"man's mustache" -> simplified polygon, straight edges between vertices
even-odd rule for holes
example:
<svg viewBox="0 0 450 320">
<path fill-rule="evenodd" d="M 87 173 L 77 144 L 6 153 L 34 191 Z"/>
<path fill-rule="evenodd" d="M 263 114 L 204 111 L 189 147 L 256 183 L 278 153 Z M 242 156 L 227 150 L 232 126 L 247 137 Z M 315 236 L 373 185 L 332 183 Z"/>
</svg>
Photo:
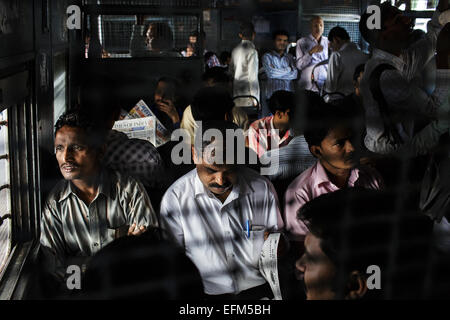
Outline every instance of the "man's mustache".
<svg viewBox="0 0 450 320">
<path fill-rule="evenodd" d="M 231 187 L 233 185 L 230 183 L 226 183 L 228 184 L 221 185 L 214 183 L 212 184 L 210 184 L 209 187 L 214 188 L 223 189 L 227 189 Z"/>
<path fill-rule="evenodd" d="M 79 167 L 76 163 L 66 162 L 67 163 L 63 163 L 60 167 L 60 168 L 69 167 L 77 168 Z"/>
</svg>

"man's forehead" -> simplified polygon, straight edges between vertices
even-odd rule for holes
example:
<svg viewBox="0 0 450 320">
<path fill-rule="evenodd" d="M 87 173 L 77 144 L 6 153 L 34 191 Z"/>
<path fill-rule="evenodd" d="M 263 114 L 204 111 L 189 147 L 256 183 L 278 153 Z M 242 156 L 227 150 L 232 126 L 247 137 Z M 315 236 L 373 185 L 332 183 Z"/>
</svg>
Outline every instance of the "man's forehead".
<svg viewBox="0 0 450 320">
<path fill-rule="evenodd" d="M 285 35 L 276 35 L 275 39 L 278 40 L 288 40 L 288 37 Z"/>
<path fill-rule="evenodd" d="M 64 141 L 77 142 L 82 143 L 80 142 L 85 142 L 87 137 L 84 129 L 81 128 L 66 126 L 61 127 L 56 133 L 55 139 L 55 143 L 57 142 Z"/>
<path fill-rule="evenodd" d="M 213 163 L 211 164 L 204 161 L 201 165 L 202 166 L 205 168 L 210 169 L 215 171 L 220 172 L 234 171 L 235 167 L 234 165 L 228 164 L 221 164 Z"/>
</svg>

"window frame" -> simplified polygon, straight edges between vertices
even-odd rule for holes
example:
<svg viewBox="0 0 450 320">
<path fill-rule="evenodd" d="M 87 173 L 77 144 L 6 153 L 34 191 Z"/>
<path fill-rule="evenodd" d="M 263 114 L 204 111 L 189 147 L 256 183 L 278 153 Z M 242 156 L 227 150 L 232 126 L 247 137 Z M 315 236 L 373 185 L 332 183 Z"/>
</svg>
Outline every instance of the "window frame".
<svg viewBox="0 0 450 320">
<path fill-rule="evenodd" d="M 33 97 L 33 92 L 31 84 L 34 77 L 30 64 L 24 64 L 5 73 L 0 73 L 0 80 L 5 87 L 0 88 L 4 91 L 4 100 L 0 102 L 8 111 L 9 159 L 10 163 L 11 219 L 11 250 L 4 269 L 0 275 L 0 300 L 10 299 L 17 295 L 18 284 L 22 274 L 22 270 L 28 260 L 36 256 L 29 253 L 31 252 L 37 253 L 39 234 L 40 206 L 41 199 L 40 190 L 39 153 L 37 119 L 37 109 Z"/>
</svg>

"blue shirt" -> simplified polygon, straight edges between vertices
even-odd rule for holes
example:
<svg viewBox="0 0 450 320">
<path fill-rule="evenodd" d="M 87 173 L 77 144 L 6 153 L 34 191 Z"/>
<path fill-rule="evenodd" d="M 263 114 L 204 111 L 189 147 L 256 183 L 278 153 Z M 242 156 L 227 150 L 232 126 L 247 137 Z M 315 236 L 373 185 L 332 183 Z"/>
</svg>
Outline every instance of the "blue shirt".
<svg viewBox="0 0 450 320">
<path fill-rule="evenodd" d="M 264 54 L 262 61 L 263 67 L 265 71 L 268 78 L 264 90 L 264 94 L 267 100 L 271 97 L 273 93 L 279 90 L 283 90 L 290 91 L 294 92 L 294 85 L 293 80 L 297 79 L 298 72 L 296 68 L 294 59 L 291 54 L 286 53 L 281 57 L 276 51 L 272 51 Z"/>
</svg>

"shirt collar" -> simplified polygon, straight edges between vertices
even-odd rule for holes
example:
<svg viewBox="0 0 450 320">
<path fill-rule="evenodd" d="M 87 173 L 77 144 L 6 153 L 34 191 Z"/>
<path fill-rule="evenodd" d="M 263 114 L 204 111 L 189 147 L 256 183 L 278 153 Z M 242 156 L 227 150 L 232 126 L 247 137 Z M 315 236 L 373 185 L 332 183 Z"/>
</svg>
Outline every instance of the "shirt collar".
<svg viewBox="0 0 450 320">
<path fill-rule="evenodd" d="M 322 185 L 323 184 L 330 184 L 330 183 L 334 185 L 330 180 L 325 169 L 319 160 L 318 160 L 316 165 L 314 187 L 318 187 Z M 358 179 L 359 179 L 359 170 L 358 168 L 354 168 L 350 171 L 350 175 L 348 181 L 348 186 L 349 186 L 353 187 Z"/>
<path fill-rule="evenodd" d="M 398 57 L 392 54 L 387 52 L 380 49 L 375 48 L 373 52 L 373 57 L 380 59 L 386 60 L 392 64 L 398 69 L 396 70 L 403 70 L 405 63 L 401 57 Z"/>
<path fill-rule="evenodd" d="M 281 144 L 283 142 L 291 136 L 291 130 L 287 130 L 284 136 L 282 137 L 281 138 L 278 134 L 278 138 L 280 139 L 279 143 Z M 273 124 L 273 121 L 275 116 L 270 116 L 269 123 L 270 129 L 269 127 L 270 134 L 275 133 L 277 132 L 271 130 L 276 130 Z"/>
<path fill-rule="evenodd" d="M 339 50 L 339 51 L 343 51 L 344 50 L 348 47 L 352 45 L 350 44 L 354 44 L 352 42 L 348 41 L 349 42 L 344 43 Z"/>
<path fill-rule="evenodd" d="M 110 195 L 110 187 L 111 185 L 109 176 L 106 172 L 102 170 L 100 174 L 100 181 L 98 189 L 97 197 L 96 198 L 101 194 L 105 195 L 107 197 L 111 196 Z M 67 180 L 65 180 L 64 186 L 60 197 L 57 202 L 61 202 L 65 200 L 72 194 L 73 194 L 78 197 L 75 192 L 71 181 Z"/>
<path fill-rule="evenodd" d="M 278 57 L 278 58 L 282 58 L 287 57 L 285 56 L 289 53 L 285 52 L 282 57 L 277 51 L 273 50 L 272 49 L 272 54 Z"/>
</svg>

